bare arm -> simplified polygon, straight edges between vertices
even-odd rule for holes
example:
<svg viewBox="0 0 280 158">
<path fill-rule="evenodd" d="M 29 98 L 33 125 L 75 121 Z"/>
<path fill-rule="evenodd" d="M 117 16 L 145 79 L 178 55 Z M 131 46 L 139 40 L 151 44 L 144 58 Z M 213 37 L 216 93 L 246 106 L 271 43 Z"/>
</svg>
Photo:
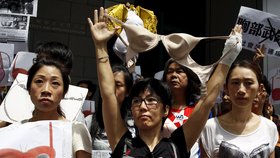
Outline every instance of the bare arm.
<svg viewBox="0 0 280 158">
<path fill-rule="evenodd" d="M 185 137 L 185 140 L 187 144 L 187 149 L 190 150 L 193 145 L 199 137 L 201 132 L 204 127 L 209 116 L 211 110 L 215 103 L 217 97 L 222 89 L 228 72 L 231 64 L 233 62 L 241 50 L 242 48 L 241 41 L 239 41 L 239 42 L 235 47 L 234 52 L 229 52 L 232 53 L 236 53 L 233 57 L 229 58 L 227 58 L 227 63 L 228 61 L 232 62 L 229 64 L 219 63 L 217 66 L 210 79 L 207 83 L 207 95 L 199 100 L 194 110 L 188 120 L 183 126 L 184 133 Z M 242 29 L 241 25 L 236 25 L 231 34 L 231 35 L 235 35 L 235 33 L 241 33 Z M 231 39 L 236 43 L 237 39 L 235 37 Z"/>
<path fill-rule="evenodd" d="M 100 11 L 98 16 L 98 10 L 94 10 L 94 24 L 89 18 L 88 20 L 90 27 L 92 38 L 93 39 L 96 51 L 96 62 L 98 79 L 101 95 L 103 101 L 102 103 L 103 119 L 106 133 L 112 150 L 114 150 L 121 137 L 127 130 L 126 126 L 122 118 L 115 93 L 115 82 L 114 77 L 109 60 L 108 56 L 107 43 L 109 39 L 113 36 L 116 30 L 109 31 L 106 22 L 104 15 L 105 11 L 101 6 Z"/>
<path fill-rule="evenodd" d="M 76 152 L 76 158 L 91 158 L 92 157 L 91 154 L 82 150 L 80 150 Z"/>
<path fill-rule="evenodd" d="M 274 151 L 270 154 L 269 158 L 275 158 L 275 151 Z"/>
<path fill-rule="evenodd" d="M 8 126 L 10 124 L 8 122 L 2 121 L 0 119 L 0 128 Z"/>
</svg>

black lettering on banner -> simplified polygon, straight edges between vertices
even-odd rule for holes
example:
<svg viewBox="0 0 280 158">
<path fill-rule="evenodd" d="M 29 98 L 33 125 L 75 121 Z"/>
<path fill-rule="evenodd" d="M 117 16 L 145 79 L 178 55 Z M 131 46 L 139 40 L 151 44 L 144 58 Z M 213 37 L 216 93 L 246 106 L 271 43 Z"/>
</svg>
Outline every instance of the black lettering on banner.
<svg viewBox="0 0 280 158">
<path fill-rule="evenodd" d="M 262 32 L 261 28 L 262 29 L 264 25 L 263 24 L 259 24 L 255 22 L 251 23 L 251 26 L 249 30 L 249 34 L 256 36 L 260 36 L 261 34 L 261 30 Z"/>
<path fill-rule="evenodd" d="M 271 32 L 270 36 L 271 34 L 270 38 L 266 38 L 258 43 L 261 43 L 266 40 L 269 39 L 272 41 L 276 42 L 278 45 L 279 46 L 280 46 L 279 37 L 279 31 L 278 29 L 277 34 L 275 30 L 276 30 L 272 25 L 270 19 L 267 19 L 268 22 L 270 27 Z M 274 41 L 273 39 L 274 37 Z"/>
<path fill-rule="evenodd" d="M 267 52 L 267 54 L 272 55 L 274 51 L 273 49 L 269 48 Z"/>
<path fill-rule="evenodd" d="M 251 22 L 248 20 L 242 18 L 238 18 L 237 23 L 238 24 L 242 25 L 243 31 L 245 33 L 247 33 Z"/>
<path fill-rule="evenodd" d="M 264 30 L 261 37 L 265 39 L 273 40 L 273 28 L 269 27 L 270 26 L 266 26 L 265 25 Z"/>
<path fill-rule="evenodd" d="M 276 56 L 280 57 L 280 51 L 276 51 L 275 53 L 275 57 Z"/>
<path fill-rule="evenodd" d="M 254 44 L 251 42 L 248 43 L 248 48 L 253 48 Z"/>
</svg>

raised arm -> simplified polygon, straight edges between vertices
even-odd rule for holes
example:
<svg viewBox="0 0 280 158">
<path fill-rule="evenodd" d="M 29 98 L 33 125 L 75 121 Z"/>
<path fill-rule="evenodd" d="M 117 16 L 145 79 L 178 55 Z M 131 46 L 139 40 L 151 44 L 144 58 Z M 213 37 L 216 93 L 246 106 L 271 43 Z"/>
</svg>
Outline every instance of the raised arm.
<svg viewBox="0 0 280 158">
<path fill-rule="evenodd" d="M 102 111 L 103 119 L 106 133 L 112 150 L 114 150 L 116 145 L 121 137 L 127 130 L 126 126 L 121 116 L 120 110 L 115 93 L 115 82 L 114 77 L 109 60 L 107 47 L 107 43 L 109 39 L 113 36 L 116 30 L 109 30 L 106 23 L 107 20 L 104 15 L 107 12 L 101 7 L 98 16 L 98 11 L 94 9 L 94 19 L 93 23 L 89 17 L 88 20 L 92 37 L 95 46 L 96 58 L 96 62 L 98 79 L 102 101 Z"/>
<path fill-rule="evenodd" d="M 203 129 L 208 118 L 211 110 L 215 103 L 217 97 L 222 89 L 228 72 L 231 65 L 234 61 L 240 52 L 242 48 L 242 34 L 241 36 L 242 29 L 242 25 L 236 25 L 230 34 L 230 38 L 226 41 L 223 53 L 224 54 L 230 51 L 228 55 L 218 64 L 213 73 L 211 77 L 207 83 L 207 95 L 201 98 L 195 107 L 195 108 L 187 122 L 183 126 L 183 128 L 188 150 L 192 147 L 199 137 L 202 130 Z"/>
</svg>

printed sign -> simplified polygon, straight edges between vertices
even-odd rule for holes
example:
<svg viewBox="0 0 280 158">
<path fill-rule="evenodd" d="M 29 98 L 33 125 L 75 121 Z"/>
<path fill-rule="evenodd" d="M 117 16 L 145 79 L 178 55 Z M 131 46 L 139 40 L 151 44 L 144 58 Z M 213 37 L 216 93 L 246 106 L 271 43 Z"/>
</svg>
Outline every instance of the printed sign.
<svg viewBox="0 0 280 158">
<path fill-rule="evenodd" d="M 0 86 L 8 86 L 12 84 L 7 80 L 9 79 L 10 67 L 12 62 L 14 58 L 14 44 L 2 43 L 0 43 Z"/>
<path fill-rule="evenodd" d="M 236 22 L 237 24 L 241 24 L 243 27 L 243 48 L 255 52 L 256 48 L 258 48 L 262 45 L 264 44 L 265 48 L 265 52 L 266 54 L 271 56 L 280 57 L 280 17 L 266 12 L 246 7 L 242 6 L 241 6 L 237 21 Z"/>
<path fill-rule="evenodd" d="M 56 158 L 54 157 L 61 158 L 72 157 L 72 126 L 71 122 L 65 121 L 37 121 L 35 122 L 30 122 L 22 124 L 18 123 L 13 124 L 5 128 L 0 128 L 0 157 L 16 157 L 40 158 L 46 157 L 51 158 Z"/>
</svg>

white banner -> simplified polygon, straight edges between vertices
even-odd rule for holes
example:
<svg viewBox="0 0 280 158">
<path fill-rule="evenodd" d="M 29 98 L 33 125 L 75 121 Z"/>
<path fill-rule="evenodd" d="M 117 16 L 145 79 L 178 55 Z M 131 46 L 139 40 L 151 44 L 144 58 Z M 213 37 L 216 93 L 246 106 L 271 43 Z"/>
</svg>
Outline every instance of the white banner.
<svg viewBox="0 0 280 158">
<path fill-rule="evenodd" d="M 19 14 L 36 17 L 37 16 L 38 4 L 38 0 L 1 0 L 0 3 L 0 13 L 9 14 Z"/>
<path fill-rule="evenodd" d="M 21 51 L 17 53 L 11 65 L 10 69 L 9 82 L 13 82 L 16 77 L 18 73 L 26 74 L 27 76 L 29 68 L 33 65 L 34 61 L 34 60 L 37 56 L 37 54 L 32 52 L 29 52 Z"/>
<path fill-rule="evenodd" d="M 72 157 L 72 123 L 67 121 L 37 121 L 35 122 L 30 122 L 22 124 L 16 123 L 4 128 L 0 128 L 0 157 L 15 157 L 19 158 L 20 157 L 37 158 L 41 157 L 58 158 L 68 158 Z"/>
<path fill-rule="evenodd" d="M 0 86 L 10 86 L 11 84 L 12 83 L 8 82 L 10 71 L 10 69 L 9 71 L 12 62 L 14 58 L 14 44 L 0 43 Z"/>
<path fill-rule="evenodd" d="M 274 105 L 280 104 L 280 67 L 273 69 L 268 72 L 268 79 L 271 84 L 271 89 L 272 91 L 270 96 L 271 102 Z"/>
<path fill-rule="evenodd" d="M 84 117 L 85 117 L 94 113 L 95 111 L 95 101 L 89 100 L 85 100 L 82 107 L 82 111 L 84 115 Z"/>
<path fill-rule="evenodd" d="M 28 40 L 29 25 L 30 21 L 30 17 L 25 15 L 7 14 L 1 14 L 0 12 L 0 38 L 2 42 L 16 41 L 19 42 L 27 42 Z"/>
<path fill-rule="evenodd" d="M 235 22 L 238 24 L 242 24 L 243 26 L 243 48 L 254 52 L 256 51 L 256 47 L 259 47 L 264 44 L 265 48 L 265 52 L 266 54 L 271 56 L 280 57 L 280 17 L 266 12 L 246 7 L 242 6 L 241 6 L 237 21 Z"/>
</svg>

